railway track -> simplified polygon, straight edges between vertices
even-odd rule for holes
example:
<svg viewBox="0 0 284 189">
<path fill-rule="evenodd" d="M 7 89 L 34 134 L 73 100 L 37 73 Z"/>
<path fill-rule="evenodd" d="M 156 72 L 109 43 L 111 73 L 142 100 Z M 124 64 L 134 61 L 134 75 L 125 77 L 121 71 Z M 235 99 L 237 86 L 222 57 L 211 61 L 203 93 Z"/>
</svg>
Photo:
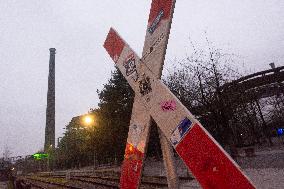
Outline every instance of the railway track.
<svg viewBox="0 0 284 189">
<path fill-rule="evenodd" d="M 22 188 L 21 187 L 25 189 L 34 188 L 45 189 L 50 188 L 67 189 L 65 188 L 74 189 L 83 189 L 86 187 L 82 187 L 78 185 L 71 184 L 63 180 L 64 179 L 59 180 L 55 180 L 51 178 L 32 177 L 28 177 L 22 177 L 21 178 L 17 180 L 17 185 L 22 185 L 18 188 Z"/>
<path fill-rule="evenodd" d="M 119 189 L 119 176 L 113 174 L 105 176 L 99 175 L 101 176 L 95 175 L 73 175 L 68 177 L 65 175 L 59 174 L 61 175 L 52 175 L 50 174 L 42 175 L 38 174 L 40 175 L 36 175 L 24 176 L 17 179 L 25 185 L 30 186 L 25 188 L 38 188 L 42 189 L 51 188 L 60 188 L 83 189 L 93 188 L 102 189 L 106 188 Z M 157 176 L 147 177 L 144 176 L 141 181 L 141 189 L 167 188 L 167 181 L 166 177 Z M 192 177 L 182 177 L 181 180 L 192 180 Z"/>
<path fill-rule="evenodd" d="M 46 178 L 40 177 L 23 177 L 25 178 L 20 178 L 19 181 L 23 187 L 21 187 L 26 189 L 33 188 L 37 188 L 44 189 L 53 188 L 64 189 L 68 188 L 73 189 L 81 189 L 96 188 L 100 189 L 107 188 L 111 188 L 115 189 L 119 188 L 119 187 L 112 183 L 110 183 L 105 180 L 100 180 L 100 181 L 88 178 L 79 178 L 73 177 L 69 179 L 71 180 L 67 180 L 64 178 L 60 178 L 54 179 L 54 177 L 44 177 Z"/>
</svg>

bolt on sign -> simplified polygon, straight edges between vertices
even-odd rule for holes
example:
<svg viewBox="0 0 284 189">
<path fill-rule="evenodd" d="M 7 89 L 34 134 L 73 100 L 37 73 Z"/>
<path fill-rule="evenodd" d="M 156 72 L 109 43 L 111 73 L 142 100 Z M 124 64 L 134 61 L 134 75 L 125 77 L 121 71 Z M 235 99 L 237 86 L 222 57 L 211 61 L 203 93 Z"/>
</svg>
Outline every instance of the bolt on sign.
<svg viewBox="0 0 284 189">
<path fill-rule="evenodd" d="M 226 188 L 235 189 L 251 189 L 255 188 L 249 178 L 243 173 L 238 165 L 234 161 L 200 123 L 194 117 L 186 108 L 163 83 L 145 63 L 138 56 L 118 34 L 115 30 L 111 28 L 105 41 L 104 46 L 107 51 L 136 94 L 136 100 L 140 102 L 155 121 L 160 129 L 175 149 L 178 154 L 193 174 L 203 188 L 208 189 L 222 189 Z M 137 147 L 128 141 L 126 150 L 126 154 L 136 154 L 132 157 L 136 161 L 130 161 L 129 168 L 133 170 L 138 170 L 142 162 L 141 158 L 144 152 L 139 151 L 139 143 Z M 124 62 L 128 59 L 130 55 L 133 56 L 138 77 L 136 81 L 130 76 L 127 76 Z M 165 106 L 160 106 L 166 102 L 170 102 Z M 165 111 L 165 107 L 170 110 L 172 111 Z M 152 29 L 158 29 L 153 25 Z M 172 106 L 175 108 L 167 108 Z M 143 85 L 141 88 L 141 82 Z"/>
</svg>

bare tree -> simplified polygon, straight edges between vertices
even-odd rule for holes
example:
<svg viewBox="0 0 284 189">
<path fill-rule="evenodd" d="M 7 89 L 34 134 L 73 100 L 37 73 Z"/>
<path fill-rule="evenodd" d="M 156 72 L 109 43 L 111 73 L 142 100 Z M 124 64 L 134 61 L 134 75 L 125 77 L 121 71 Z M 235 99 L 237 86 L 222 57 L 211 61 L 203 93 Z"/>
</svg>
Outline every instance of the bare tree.
<svg viewBox="0 0 284 189">
<path fill-rule="evenodd" d="M 4 149 L 3 155 L 4 161 L 9 161 L 9 159 L 12 153 L 9 148 L 7 144 L 6 146 L 5 144 Z"/>
<path fill-rule="evenodd" d="M 224 144 L 229 142 L 232 137 L 233 133 L 229 123 L 231 116 L 229 105 L 222 95 L 220 89 L 221 86 L 241 76 L 240 75 L 237 70 L 232 68 L 231 64 L 235 61 L 234 59 L 235 55 L 233 54 L 223 52 L 223 50 L 216 47 L 206 39 L 207 44 L 206 48 L 201 49 L 197 49 L 193 43 L 191 42 L 193 53 L 177 63 L 174 68 L 164 79 L 165 82 L 173 92 L 182 102 L 190 110 L 197 116 L 200 118 L 204 125 L 215 137 L 220 142 Z"/>
</svg>

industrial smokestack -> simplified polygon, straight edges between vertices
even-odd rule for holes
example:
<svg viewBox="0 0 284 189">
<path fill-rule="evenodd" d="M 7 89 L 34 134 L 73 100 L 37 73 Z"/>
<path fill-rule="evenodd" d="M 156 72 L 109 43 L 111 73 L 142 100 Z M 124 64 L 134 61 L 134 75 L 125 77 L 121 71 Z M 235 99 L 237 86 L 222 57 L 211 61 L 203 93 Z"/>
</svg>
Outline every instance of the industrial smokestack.
<svg viewBox="0 0 284 189">
<path fill-rule="evenodd" d="M 54 148 L 55 146 L 55 54 L 56 49 L 55 48 L 51 48 L 49 49 L 50 53 L 49 67 L 48 86 L 47 98 L 46 117 L 45 137 L 44 151 L 47 152 Z"/>
</svg>

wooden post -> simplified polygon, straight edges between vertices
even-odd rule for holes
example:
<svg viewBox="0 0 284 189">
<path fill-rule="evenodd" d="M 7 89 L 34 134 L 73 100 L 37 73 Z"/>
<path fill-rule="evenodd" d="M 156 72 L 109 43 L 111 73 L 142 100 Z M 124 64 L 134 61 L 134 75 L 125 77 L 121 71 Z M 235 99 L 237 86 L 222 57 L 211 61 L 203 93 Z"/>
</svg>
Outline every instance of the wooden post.
<svg viewBox="0 0 284 189">
<path fill-rule="evenodd" d="M 149 133 L 152 120 L 149 114 L 143 105 L 140 104 L 139 97 L 135 95 L 127 142 L 125 153 L 125 158 L 122 165 L 121 171 L 120 188 L 139 188 L 143 168 L 143 163 L 150 133 Z M 162 1 L 156 0 L 152 0 L 151 8 L 149 16 L 146 34 L 142 56 L 141 60 L 150 68 L 157 78 L 161 77 L 168 40 L 175 2 L 175 0 L 166 0 Z M 178 188 L 178 176 L 177 176 L 174 164 L 173 149 L 161 132 L 159 131 L 161 147 L 163 154 L 164 163 L 167 173 L 167 177 L 169 188 Z M 136 64 L 132 56 L 129 56 L 125 63 L 127 70 L 127 75 L 131 75 L 134 80 L 137 79 L 135 70 L 132 66 Z M 135 156 L 135 158 L 131 157 Z"/>
</svg>

